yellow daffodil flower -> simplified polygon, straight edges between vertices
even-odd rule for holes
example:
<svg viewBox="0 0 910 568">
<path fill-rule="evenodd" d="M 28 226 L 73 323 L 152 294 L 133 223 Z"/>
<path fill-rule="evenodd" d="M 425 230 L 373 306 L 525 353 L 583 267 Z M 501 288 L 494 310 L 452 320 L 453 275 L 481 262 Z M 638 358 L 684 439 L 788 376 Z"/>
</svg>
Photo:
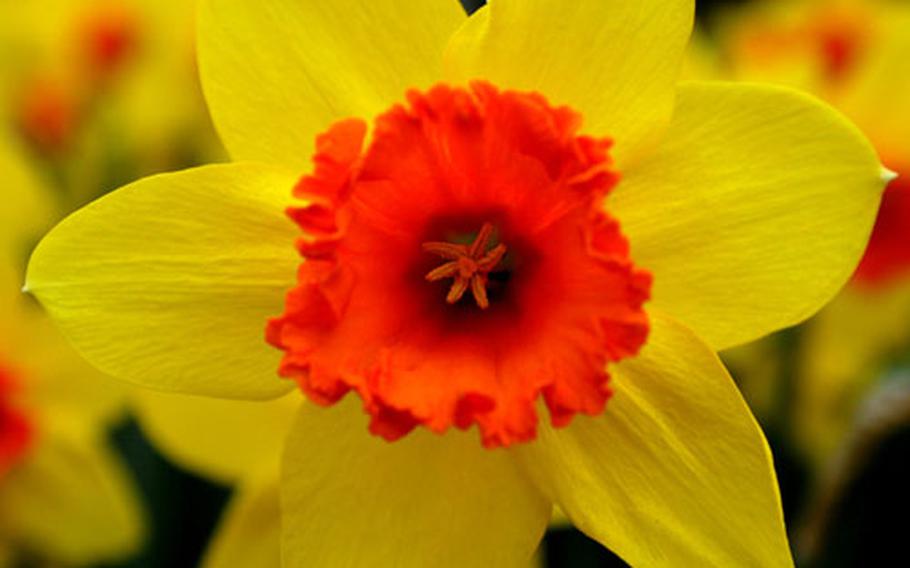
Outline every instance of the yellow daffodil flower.
<svg viewBox="0 0 910 568">
<path fill-rule="evenodd" d="M 199 18 L 200 68 L 209 108 L 234 162 L 148 178 L 103 197 L 58 225 L 35 250 L 26 283 L 88 359 L 113 376 L 163 390 L 239 399 L 276 398 L 298 385 L 312 403 L 301 404 L 284 446 L 280 485 L 283 565 L 453 566 L 524 565 L 535 550 L 555 502 L 577 526 L 634 565 L 791 565 L 768 445 L 715 352 L 801 321 L 829 300 L 851 275 L 870 233 L 886 177 L 873 149 L 852 125 L 825 105 L 794 91 L 770 86 L 677 82 L 695 6 L 686 0 L 578 2 L 497 0 L 467 18 L 457 2 L 317 2 L 207 0 Z M 476 424 L 481 438 L 459 432 Z"/>
<path fill-rule="evenodd" d="M 131 481 L 105 439 L 107 427 L 122 414 L 123 396 L 104 387 L 112 383 L 78 357 L 39 309 L 20 294 L 27 248 L 54 219 L 56 211 L 50 195 L 9 136 L 0 137 L 0 172 L 5 182 L 0 221 L 0 558 L 0 565 L 25 559 L 49 565 L 78 566 L 119 559 L 138 550 L 143 535 L 141 514 Z"/>
<path fill-rule="evenodd" d="M 910 98 L 900 95 L 910 89 L 906 62 L 910 56 L 910 10 L 896 2 L 863 0 L 806 1 L 762 4 L 726 21 L 720 46 L 734 76 L 741 79 L 764 79 L 799 86 L 824 97 L 852 118 L 875 144 L 886 166 L 900 175 L 887 188 L 870 243 L 854 278 L 836 299 L 807 324 L 800 339 L 801 355 L 797 365 L 794 416 L 797 441 L 817 465 L 826 464 L 843 441 L 864 392 L 881 376 L 898 354 L 910 346 L 910 222 Z M 752 376 L 751 383 L 771 383 Z M 754 365 L 742 366 L 755 375 Z M 800 74 L 784 71 L 801 69 Z"/>
</svg>

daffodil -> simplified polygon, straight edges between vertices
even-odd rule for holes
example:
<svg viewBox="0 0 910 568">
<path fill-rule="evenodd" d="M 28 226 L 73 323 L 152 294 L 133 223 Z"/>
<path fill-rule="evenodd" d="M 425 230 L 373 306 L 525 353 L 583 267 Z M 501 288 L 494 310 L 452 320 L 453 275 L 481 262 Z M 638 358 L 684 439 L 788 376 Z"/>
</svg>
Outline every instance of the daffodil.
<svg viewBox="0 0 910 568">
<path fill-rule="evenodd" d="M 143 179 L 92 203 L 57 226 L 35 250 L 26 283 L 85 355 L 107 373 L 144 386 L 218 397 L 268 400 L 298 386 L 306 396 L 284 445 L 280 480 L 283 565 L 516 565 L 532 556 L 555 503 L 580 528 L 635 565 L 787 565 L 791 564 L 771 460 L 763 435 L 714 352 L 802 320 L 822 306 L 851 275 L 870 233 L 886 176 L 872 147 L 846 119 L 809 96 L 778 87 L 676 82 L 693 17 L 693 1 L 577 2 L 498 0 L 466 18 L 457 2 L 316 2 L 208 0 L 199 15 L 200 70 L 210 110 L 234 162 Z"/>
<path fill-rule="evenodd" d="M 194 2 L 138 0 L 37 0 L 23 3 L 8 2 L 0 6 L 0 118 L 23 136 L 33 153 L 54 169 L 63 191 L 80 204 L 100 194 L 102 190 L 137 176 L 197 163 L 199 159 L 218 156 L 196 78 L 193 37 Z"/>
<path fill-rule="evenodd" d="M 825 464 L 843 441 L 862 395 L 910 345 L 910 202 L 910 100 L 898 94 L 908 91 L 906 58 L 910 57 L 910 10 L 895 2 L 846 0 L 802 1 L 784 5 L 765 3 L 725 22 L 721 45 L 733 76 L 742 79 L 765 79 L 798 86 L 824 97 L 852 118 L 874 143 L 887 167 L 900 175 L 886 189 L 869 244 L 851 282 L 836 299 L 806 325 L 801 337 L 802 351 L 796 370 L 795 413 L 796 439 L 817 465 Z M 794 69 L 803 69 L 803 73 L 789 73 Z"/>
<path fill-rule="evenodd" d="M 56 215 L 52 197 L 9 136 L 0 137 L 0 173 L 5 181 L 0 228 L 0 566 L 30 561 L 50 565 L 78 566 L 116 560 L 136 551 L 142 540 L 141 513 L 132 484 L 117 456 L 106 444 L 106 430 L 124 409 L 122 396 L 105 388 L 101 375 L 77 355 L 38 308 L 20 294 L 27 247 Z"/>
</svg>

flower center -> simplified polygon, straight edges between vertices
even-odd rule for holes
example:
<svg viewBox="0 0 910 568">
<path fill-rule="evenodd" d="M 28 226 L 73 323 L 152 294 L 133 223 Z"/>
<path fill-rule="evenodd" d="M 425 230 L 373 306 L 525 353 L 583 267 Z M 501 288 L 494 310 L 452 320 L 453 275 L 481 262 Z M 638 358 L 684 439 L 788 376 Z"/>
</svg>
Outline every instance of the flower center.
<svg viewBox="0 0 910 568">
<path fill-rule="evenodd" d="M 473 242 L 469 245 L 446 242 L 426 242 L 422 244 L 422 250 L 437 255 L 450 261 L 427 273 L 426 279 L 431 282 L 453 277 L 454 281 L 446 297 L 446 303 L 453 304 L 458 302 L 469 288 L 478 307 L 485 309 L 489 307 L 489 301 L 487 293 L 488 276 L 500 263 L 507 249 L 505 244 L 500 243 L 488 250 L 488 246 L 494 230 L 493 225 L 488 222 L 483 225 Z"/>
<path fill-rule="evenodd" d="M 303 177 L 293 192 L 306 203 L 287 212 L 304 232 L 297 248 L 306 260 L 299 266 L 297 286 L 288 293 L 283 315 L 268 322 L 267 341 L 285 351 L 279 373 L 295 380 L 310 399 L 321 405 L 333 404 L 352 390 L 362 398 L 373 433 L 394 441 L 420 425 L 440 433 L 453 426 L 464 429 L 477 424 L 485 447 L 506 446 L 536 437 L 538 397 L 544 399 L 554 426 L 565 426 L 576 413 L 602 413 L 610 394 L 607 364 L 635 354 L 647 338 L 648 322 L 642 306 L 650 294 L 651 276 L 631 263 L 628 244 L 603 202 L 618 180 L 607 154 L 611 141 L 579 135 L 581 117 L 569 108 L 551 106 L 540 94 L 503 91 L 480 81 L 464 89 L 440 84 L 426 92 L 409 91 L 406 104 L 396 105 L 376 119 L 367 145 L 367 124 L 359 120 L 342 120 L 317 139 L 314 173 Z"/>
</svg>

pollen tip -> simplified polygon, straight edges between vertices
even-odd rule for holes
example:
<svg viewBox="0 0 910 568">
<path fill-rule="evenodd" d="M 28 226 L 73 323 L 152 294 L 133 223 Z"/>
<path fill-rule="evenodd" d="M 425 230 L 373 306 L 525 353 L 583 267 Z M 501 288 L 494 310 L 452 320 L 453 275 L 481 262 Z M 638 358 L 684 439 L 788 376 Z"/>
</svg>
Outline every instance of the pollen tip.
<svg viewBox="0 0 910 568">
<path fill-rule="evenodd" d="M 898 173 L 891 170 L 886 167 L 882 167 L 881 176 L 882 180 L 886 183 L 890 183 L 899 177 Z"/>
</svg>

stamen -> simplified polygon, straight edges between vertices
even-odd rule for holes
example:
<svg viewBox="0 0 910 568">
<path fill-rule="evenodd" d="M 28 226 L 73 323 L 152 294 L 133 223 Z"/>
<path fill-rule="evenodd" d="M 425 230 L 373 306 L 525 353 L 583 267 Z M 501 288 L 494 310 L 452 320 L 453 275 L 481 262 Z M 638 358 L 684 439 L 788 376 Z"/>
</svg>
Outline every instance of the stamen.
<svg viewBox="0 0 910 568">
<path fill-rule="evenodd" d="M 451 287 L 446 299 L 448 303 L 453 304 L 461 299 L 468 287 L 468 280 L 458 277 Z"/>
<path fill-rule="evenodd" d="M 486 287 L 488 280 L 487 276 L 501 261 L 507 250 L 506 245 L 500 243 L 490 250 L 486 251 L 493 234 L 493 225 L 488 222 L 483 225 L 472 243 L 468 246 L 446 242 L 427 242 L 422 245 L 423 250 L 442 257 L 451 261 L 440 266 L 428 273 L 425 278 L 431 282 L 451 277 L 454 281 L 445 299 L 450 305 L 458 302 L 470 288 L 476 303 L 481 309 L 489 308 L 489 302 Z"/>
<path fill-rule="evenodd" d="M 476 273 L 471 280 L 471 285 L 472 293 L 478 306 L 482 309 L 486 309 L 489 305 L 489 303 L 486 292 L 487 277 Z"/>
<path fill-rule="evenodd" d="M 477 258 L 478 255 L 486 250 L 487 245 L 492 234 L 493 228 L 490 223 L 484 223 L 469 250 L 469 254 L 471 258 Z"/>
<path fill-rule="evenodd" d="M 485 255 L 478 263 L 480 268 L 488 272 L 495 268 L 506 253 L 506 246 L 500 243 Z"/>
<path fill-rule="evenodd" d="M 426 275 L 426 279 L 431 282 L 454 276 L 459 272 L 459 263 L 455 261 L 445 264 L 435 269 Z"/>
<path fill-rule="evenodd" d="M 452 260 L 456 260 L 463 257 L 468 254 L 468 249 L 463 245 L 446 242 L 427 242 L 422 245 L 423 250 Z"/>
</svg>

